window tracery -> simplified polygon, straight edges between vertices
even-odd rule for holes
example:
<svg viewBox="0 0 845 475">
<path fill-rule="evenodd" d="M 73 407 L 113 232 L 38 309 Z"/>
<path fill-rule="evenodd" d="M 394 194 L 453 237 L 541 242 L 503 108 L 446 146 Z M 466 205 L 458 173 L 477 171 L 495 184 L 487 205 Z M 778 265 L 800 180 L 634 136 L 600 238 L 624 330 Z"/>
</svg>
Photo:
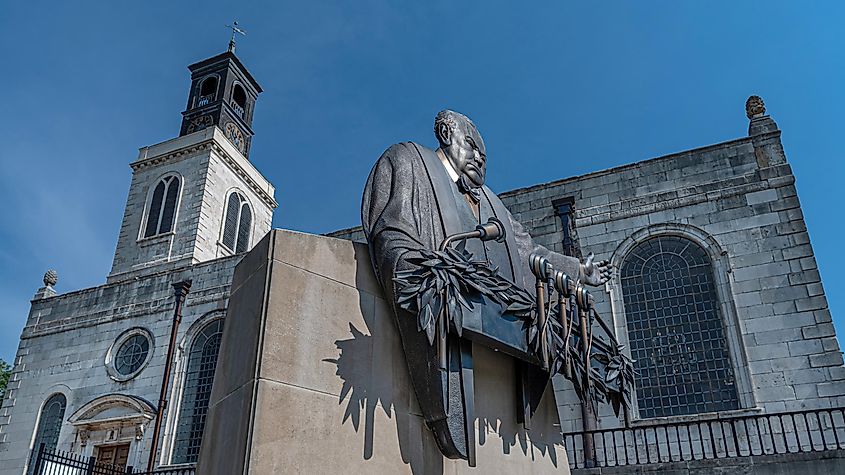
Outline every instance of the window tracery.
<svg viewBox="0 0 845 475">
<path fill-rule="evenodd" d="M 187 368 L 184 388 L 175 435 L 174 446 L 174 451 L 172 463 L 193 463 L 197 461 L 201 443 L 222 336 L 223 326 L 223 319 L 217 319 L 203 328 L 192 341 L 188 355 Z"/>
<path fill-rule="evenodd" d="M 689 414 L 738 409 L 738 400 L 735 379 L 716 291 L 711 261 L 705 250 L 695 243 L 682 237 L 666 235 L 649 239 L 637 245 L 626 257 L 621 267 L 622 289 L 631 353 L 638 374 L 636 391 L 639 414 L 643 418 Z"/>
<path fill-rule="evenodd" d="M 240 253 L 248 250 L 250 236 L 251 232 L 252 216 L 251 209 L 246 199 L 239 192 L 233 192 L 229 196 L 225 213 L 222 241 L 223 245 L 233 252 Z"/>
<path fill-rule="evenodd" d="M 37 429 L 33 447 L 33 460 L 42 443 L 46 450 L 51 452 L 56 450 L 67 405 L 67 400 L 65 395 L 61 393 L 56 393 L 48 398 L 41 410 Z M 32 466 L 30 470 L 35 469 Z"/>
<path fill-rule="evenodd" d="M 174 175 L 170 175 L 163 178 L 157 183 L 152 195 L 146 217 L 146 223 L 143 237 L 146 238 L 170 232 L 173 228 L 180 187 L 180 179 Z"/>
</svg>

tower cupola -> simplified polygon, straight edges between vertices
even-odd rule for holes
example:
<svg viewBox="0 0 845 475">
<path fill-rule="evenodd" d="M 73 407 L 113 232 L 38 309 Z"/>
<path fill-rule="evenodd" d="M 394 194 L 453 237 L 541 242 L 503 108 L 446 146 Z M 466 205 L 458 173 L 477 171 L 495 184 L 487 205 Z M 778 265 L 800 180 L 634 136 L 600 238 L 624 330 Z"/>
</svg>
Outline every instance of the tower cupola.
<svg viewBox="0 0 845 475">
<path fill-rule="evenodd" d="M 147 273 L 168 271 L 247 251 L 270 230 L 273 211 L 277 205 L 273 186 L 248 159 L 253 132 L 251 128 L 255 103 L 261 88 L 234 53 L 234 39 L 227 52 L 190 65 L 191 86 L 179 136 L 167 141 L 141 148 L 137 159 L 131 163 L 132 179 L 109 282 L 117 282 Z"/>
<path fill-rule="evenodd" d="M 227 138 L 244 156 L 248 157 L 253 134 L 252 125 L 255 104 L 258 96 L 263 90 L 234 53 L 234 48 L 230 47 L 229 51 L 188 66 L 191 73 L 191 86 L 186 110 L 182 113 L 183 117 L 180 136 L 193 133 L 211 126 L 217 126 Z"/>
</svg>

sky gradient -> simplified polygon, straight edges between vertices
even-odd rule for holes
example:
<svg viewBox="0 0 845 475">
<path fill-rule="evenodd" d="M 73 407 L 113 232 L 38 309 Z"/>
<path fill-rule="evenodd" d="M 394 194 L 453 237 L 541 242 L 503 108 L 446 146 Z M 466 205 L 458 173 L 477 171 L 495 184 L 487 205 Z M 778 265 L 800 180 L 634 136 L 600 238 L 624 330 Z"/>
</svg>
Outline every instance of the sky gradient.
<svg viewBox="0 0 845 475">
<path fill-rule="evenodd" d="M 0 359 L 12 360 L 32 297 L 48 267 L 59 271 L 59 293 L 103 284 L 110 268 L 137 149 L 176 137 L 190 84 L 187 65 L 224 51 L 229 38 L 225 25 L 236 18 L 249 34 L 239 39 L 237 53 L 264 89 L 256 107 L 251 161 L 276 185 L 278 205 L 273 226 L 318 233 L 359 224 L 359 201 L 366 176 L 379 154 L 394 142 L 412 140 L 433 146 L 432 122 L 437 111 L 447 107 L 469 114 L 483 134 L 488 152 L 488 184 L 497 192 L 603 169 L 745 136 L 748 127 L 743 104 L 750 94 L 760 94 L 780 127 L 838 333 L 845 331 L 842 245 L 845 168 L 841 112 L 845 105 L 844 4 L 840 2 L 653 1 L 649 2 L 532 2 L 464 1 L 396 2 L 363 0 L 299 2 L 8 2 L 0 19 L 3 105 L 0 117 L 0 309 Z"/>
</svg>

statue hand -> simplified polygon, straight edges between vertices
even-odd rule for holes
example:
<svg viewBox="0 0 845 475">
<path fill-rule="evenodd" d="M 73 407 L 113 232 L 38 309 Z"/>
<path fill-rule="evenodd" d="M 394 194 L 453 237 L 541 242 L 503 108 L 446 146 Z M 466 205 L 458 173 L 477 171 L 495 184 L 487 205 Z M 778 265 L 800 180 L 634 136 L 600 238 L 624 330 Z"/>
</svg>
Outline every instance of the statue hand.
<svg viewBox="0 0 845 475">
<path fill-rule="evenodd" d="M 599 286 L 607 282 L 610 278 L 613 267 L 609 261 L 605 260 L 594 262 L 594 253 L 589 253 L 585 262 L 581 264 L 581 269 L 585 285 Z"/>
</svg>

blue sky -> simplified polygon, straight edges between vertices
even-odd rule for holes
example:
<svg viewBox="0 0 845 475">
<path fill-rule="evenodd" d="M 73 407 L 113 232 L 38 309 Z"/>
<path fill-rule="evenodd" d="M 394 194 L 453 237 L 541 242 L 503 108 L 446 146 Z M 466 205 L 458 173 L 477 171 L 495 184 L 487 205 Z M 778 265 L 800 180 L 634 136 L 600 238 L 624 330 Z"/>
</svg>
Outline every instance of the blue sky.
<svg viewBox="0 0 845 475">
<path fill-rule="evenodd" d="M 109 271 L 137 148 L 177 136 L 190 80 L 186 65 L 224 51 L 229 36 L 224 26 L 236 18 L 249 33 L 239 41 L 238 54 L 264 88 L 256 109 L 252 161 L 278 188 L 274 226 L 319 233 L 359 224 L 359 196 L 370 167 L 387 145 L 408 139 L 432 145 L 432 120 L 438 110 L 448 107 L 467 113 L 480 128 L 488 148 L 488 185 L 499 192 L 741 137 L 748 133 L 743 101 L 751 94 L 761 94 L 781 130 L 838 331 L 845 331 L 841 244 L 845 169 L 841 113 L 845 104 L 844 5 L 840 2 L 799 2 L 675 1 L 629 2 L 367 1 L 296 2 L 6 2 L 0 15 L 0 90 L 4 101 L 0 118 L 0 358 L 12 359 L 34 293 L 46 268 L 58 269 L 60 293 L 101 284 Z"/>
</svg>

